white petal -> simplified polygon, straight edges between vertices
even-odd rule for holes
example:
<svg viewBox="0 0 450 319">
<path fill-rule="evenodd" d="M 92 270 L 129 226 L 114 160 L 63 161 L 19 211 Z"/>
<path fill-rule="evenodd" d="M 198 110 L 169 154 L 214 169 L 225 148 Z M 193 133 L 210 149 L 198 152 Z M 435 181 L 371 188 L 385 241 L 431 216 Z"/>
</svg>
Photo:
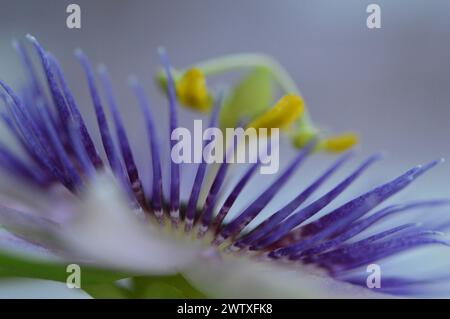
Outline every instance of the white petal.
<svg viewBox="0 0 450 319">
<path fill-rule="evenodd" d="M 9 207 L 16 208 L 22 211 L 26 211 L 26 207 L 35 209 L 38 208 L 43 208 L 47 203 L 48 197 L 48 193 L 39 188 L 29 184 L 25 183 L 22 179 L 14 178 L 9 174 L 2 173 L 1 171 L 0 176 L 0 198 L 2 203 Z"/>
<path fill-rule="evenodd" d="M 70 205 L 66 205 L 76 200 L 76 196 L 60 184 L 55 184 L 48 188 L 43 189 L 31 184 L 24 183 L 23 180 L 14 179 L 7 175 L 2 174 L 0 177 L 0 205 L 34 216 L 39 216 L 55 222 L 59 224 L 64 222 L 69 219 L 72 212 L 69 209 Z"/>
<path fill-rule="evenodd" d="M 56 248 L 55 241 L 53 240 L 53 236 L 57 231 L 58 225 L 47 219 L 38 216 L 23 212 L 4 206 L 0 204 L 0 224 L 9 231 L 20 236 L 30 242 L 46 246 L 51 246 Z"/>
<path fill-rule="evenodd" d="M 28 258 L 37 258 L 40 260 L 59 260 L 52 252 L 45 248 L 41 246 L 32 243 L 14 235 L 4 229 L 0 229 L 0 251 L 15 255 L 22 256 Z"/>
<path fill-rule="evenodd" d="M 339 282 L 329 277 L 313 273 L 301 266 L 285 265 L 252 260 L 242 257 L 226 256 L 222 260 L 209 258 L 186 271 L 185 274 L 191 283 L 207 293 L 207 295 L 216 298 L 383 298 L 388 297 L 374 292 L 368 289 L 345 283 Z"/>
<path fill-rule="evenodd" d="M 78 204 L 77 215 L 72 222 L 65 226 L 61 237 L 67 247 L 70 251 L 90 260 L 108 266 L 133 271 L 149 273 L 166 273 L 175 272 L 191 263 L 198 257 L 199 248 L 168 237 L 155 227 L 137 216 L 127 203 L 123 193 L 119 189 L 111 176 L 105 174 L 97 178 L 92 184 L 88 186 L 82 199 Z"/>
</svg>

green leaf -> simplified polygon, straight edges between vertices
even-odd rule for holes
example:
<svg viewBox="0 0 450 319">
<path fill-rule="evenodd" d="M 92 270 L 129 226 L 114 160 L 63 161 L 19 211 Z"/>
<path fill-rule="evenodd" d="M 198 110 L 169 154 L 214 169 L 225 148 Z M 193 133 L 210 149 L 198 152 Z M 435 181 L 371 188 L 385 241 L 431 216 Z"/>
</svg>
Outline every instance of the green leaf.
<svg viewBox="0 0 450 319">
<path fill-rule="evenodd" d="M 16 277 L 33 278 L 51 280 L 65 282 L 70 273 L 66 271 L 67 267 L 72 262 L 65 262 L 67 263 L 44 261 L 15 255 L 4 251 L 0 251 L 0 277 Z M 132 276 L 132 274 L 127 274 L 112 270 L 99 268 L 80 264 L 81 270 L 81 285 L 94 284 L 113 282 L 120 279 Z"/>
<path fill-rule="evenodd" d="M 187 298 L 182 291 L 175 287 L 163 282 L 157 282 L 147 286 L 141 293 L 137 298 L 154 299 L 183 299 Z"/>
<path fill-rule="evenodd" d="M 223 106 L 220 117 L 220 124 L 222 128 L 235 127 L 242 118 L 246 118 L 251 119 L 267 110 L 271 105 L 273 101 L 273 81 L 271 73 L 269 69 L 262 67 L 258 67 L 249 72 L 235 87 Z"/>
<path fill-rule="evenodd" d="M 112 283 L 104 283 L 102 284 L 81 285 L 81 288 L 92 297 L 98 299 L 121 299 L 132 298 L 133 296 L 131 292 L 125 288 L 121 287 L 116 284 Z"/>
<path fill-rule="evenodd" d="M 141 276 L 133 278 L 134 288 L 134 296 L 137 298 L 175 298 L 179 299 L 192 298 L 196 299 L 201 298 L 207 298 L 204 294 L 193 286 L 180 274 L 164 276 Z"/>
</svg>

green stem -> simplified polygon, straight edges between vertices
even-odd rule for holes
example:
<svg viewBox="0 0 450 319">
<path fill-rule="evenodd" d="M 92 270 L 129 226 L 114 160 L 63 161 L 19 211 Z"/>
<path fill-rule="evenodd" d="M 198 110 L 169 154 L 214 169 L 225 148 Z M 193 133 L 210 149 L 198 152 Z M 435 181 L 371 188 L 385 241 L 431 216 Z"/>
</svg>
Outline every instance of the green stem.
<svg viewBox="0 0 450 319">
<path fill-rule="evenodd" d="M 228 71 L 252 67 L 264 67 L 270 70 L 278 83 L 286 93 L 294 93 L 300 95 L 300 91 L 293 80 L 284 68 L 276 61 L 267 55 L 248 53 L 242 53 L 240 54 L 234 54 L 225 56 L 218 58 L 207 60 L 196 65 L 198 67 L 207 75 L 216 75 Z"/>
</svg>

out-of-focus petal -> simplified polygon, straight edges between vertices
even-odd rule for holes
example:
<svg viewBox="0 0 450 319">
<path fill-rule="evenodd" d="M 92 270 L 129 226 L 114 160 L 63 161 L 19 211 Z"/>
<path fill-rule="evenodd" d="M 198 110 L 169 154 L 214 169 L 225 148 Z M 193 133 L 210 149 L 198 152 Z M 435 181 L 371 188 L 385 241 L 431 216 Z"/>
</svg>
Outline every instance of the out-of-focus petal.
<svg viewBox="0 0 450 319">
<path fill-rule="evenodd" d="M 47 219 L 4 206 L 0 202 L 0 225 L 1 225 L 11 232 L 30 242 L 42 245 L 56 248 L 57 246 L 56 242 L 54 239 L 54 234 L 56 234 L 58 226 L 57 224 Z"/>
<path fill-rule="evenodd" d="M 50 251 L 44 247 L 34 244 L 15 235 L 11 233 L 4 229 L 0 229 L 0 251 L 4 251 L 12 254 L 27 257 L 32 257 L 47 260 L 60 259 Z"/>
<path fill-rule="evenodd" d="M 246 258 L 228 256 L 224 260 L 209 258 L 205 260 L 186 271 L 186 276 L 195 286 L 204 291 L 207 295 L 217 298 L 388 298 L 389 296 L 373 292 L 366 288 L 356 286 L 334 280 L 327 276 L 318 274 L 300 265 L 296 267 L 254 261 Z"/>
<path fill-rule="evenodd" d="M 84 259 L 107 266 L 144 273 L 170 273 L 175 272 L 190 264 L 199 257 L 200 248 L 192 244 L 185 243 L 174 238 L 174 236 L 169 237 L 160 230 L 156 228 L 130 208 L 130 206 L 126 201 L 124 193 L 120 191 L 112 177 L 106 174 L 97 177 L 87 188 L 77 210 L 77 216 L 65 227 L 61 237 L 68 250 Z"/>
<path fill-rule="evenodd" d="M 0 174 L 0 205 L 10 208 L 35 216 L 39 216 L 59 224 L 64 223 L 73 213 L 70 209 L 73 201 L 78 200 L 76 196 L 61 185 L 55 184 L 48 188 L 44 189 L 25 183 L 21 180 L 12 178 L 8 174 Z"/>
</svg>

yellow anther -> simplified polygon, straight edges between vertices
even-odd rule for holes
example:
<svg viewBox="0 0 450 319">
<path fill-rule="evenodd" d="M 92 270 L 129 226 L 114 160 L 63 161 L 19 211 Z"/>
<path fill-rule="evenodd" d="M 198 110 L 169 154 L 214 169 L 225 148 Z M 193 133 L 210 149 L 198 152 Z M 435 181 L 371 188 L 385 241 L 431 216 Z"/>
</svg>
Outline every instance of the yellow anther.
<svg viewBox="0 0 450 319">
<path fill-rule="evenodd" d="M 181 103 L 194 109 L 201 111 L 208 111 L 210 108 L 212 103 L 212 99 L 209 94 L 207 86 L 205 77 L 202 71 L 198 68 L 191 68 L 185 72 L 178 80 L 176 84 L 176 89 L 178 98 Z"/>
<path fill-rule="evenodd" d="M 327 151 L 331 152 L 335 152 L 337 153 L 345 151 L 351 148 L 358 143 L 359 139 L 357 134 L 356 133 L 348 132 L 350 133 L 345 133 L 324 139 L 319 147 Z"/>
<path fill-rule="evenodd" d="M 303 113 L 305 108 L 303 99 L 295 94 L 290 94 L 286 95 L 279 100 L 274 107 L 264 113 L 252 121 L 248 126 L 256 129 L 263 128 L 279 128 L 284 129 L 290 127 Z"/>
</svg>

